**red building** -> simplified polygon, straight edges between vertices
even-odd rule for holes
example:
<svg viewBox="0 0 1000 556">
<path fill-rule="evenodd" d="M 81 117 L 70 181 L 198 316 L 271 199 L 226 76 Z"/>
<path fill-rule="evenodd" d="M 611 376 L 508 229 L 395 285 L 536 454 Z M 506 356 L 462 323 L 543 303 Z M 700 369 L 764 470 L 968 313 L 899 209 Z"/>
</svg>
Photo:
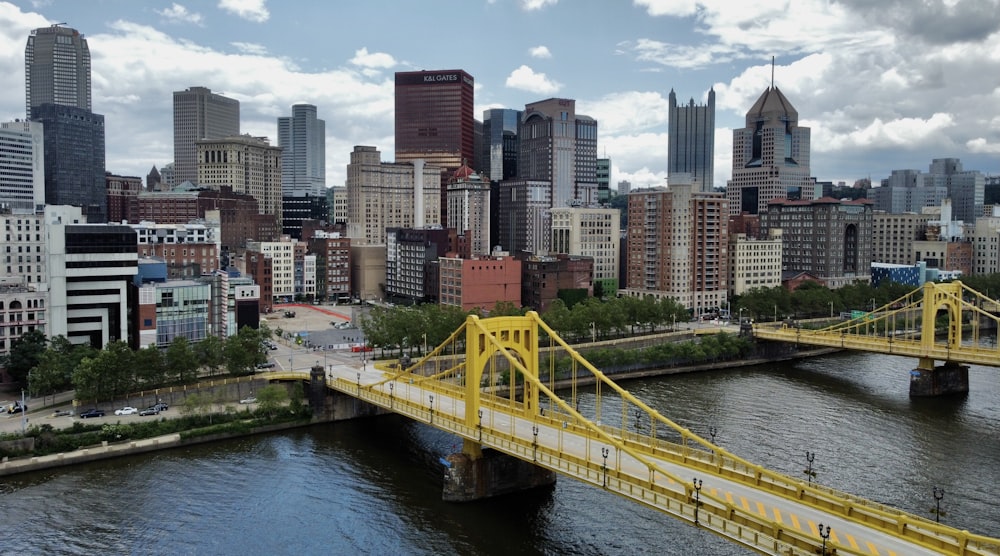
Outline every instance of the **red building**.
<svg viewBox="0 0 1000 556">
<path fill-rule="evenodd" d="M 218 211 L 221 229 L 221 243 L 223 249 L 233 251 L 245 248 L 247 240 L 274 241 L 280 236 L 275 216 L 260 214 L 257 200 L 252 196 L 233 192 L 231 187 L 221 186 L 219 190 L 197 189 L 182 191 L 144 192 L 130 199 L 127 218 L 130 223 L 148 221 L 163 224 L 184 224 L 196 219 L 204 219 L 207 211 Z"/>
<path fill-rule="evenodd" d="M 138 244 L 138 253 L 140 257 L 157 257 L 165 260 L 169 279 L 195 278 L 219 269 L 219 256 L 216 244 L 212 243 L 159 243 L 155 244 Z"/>
<path fill-rule="evenodd" d="M 593 296 L 593 286 L 592 281 L 594 260 L 590 257 L 575 256 L 563 254 L 557 254 L 552 256 L 531 256 L 522 260 L 522 278 L 521 301 L 523 306 L 531 308 L 539 312 L 544 312 L 563 290 L 583 290 L 587 296 Z"/>
<path fill-rule="evenodd" d="M 138 196 L 142 190 L 142 181 L 140 177 L 114 175 L 106 172 L 105 177 L 108 223 L 120 223 L 128 219 L 127 213 L 130 200 Z"/>
<path fill-rule="evenodd" d="M 269 313 L 273 311 L 273 302 L 272 259 L 259 252 L 247 250 L 245 254 L 246 266 L 246 272 L 260 288 L 259 307 L 260 312 L 265 313 Z"/>
<path fill-rule="evenodd" d="M 441 304 L 458 306 L 464 311 L 470 311 L 476 307 L 489 312 L 498 302 L 507 301 L 517 307 L 521 307 L 522 262 L 511 257 L 490 257 L 471 259 L 441 257 L 439 261 L 440 267 L 440 288 L 439 299 Z"/>
<path fill-rule="evenodd" d="M 311 230 L 312 235 L 307 239 L 309 252 L 316 255 L 317 259 L 316 266 L 317 281 L 316 288 L 318 298 L 322 300 L 335 300 L 345 302 L 350 299 L 351 289 L 350 271 L 351 267 L 351 239 L 341 234 L 325 232 L 318 230 Z M 303 231 L 306 229 L 304 224 Z"/>
</svg>

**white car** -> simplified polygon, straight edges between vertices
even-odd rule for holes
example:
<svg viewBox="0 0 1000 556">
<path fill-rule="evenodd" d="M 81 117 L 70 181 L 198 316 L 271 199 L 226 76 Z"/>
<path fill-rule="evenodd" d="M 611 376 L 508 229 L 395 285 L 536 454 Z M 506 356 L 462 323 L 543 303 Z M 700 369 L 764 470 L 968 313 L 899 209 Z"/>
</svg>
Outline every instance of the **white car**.
<svg viewBox="0 0 1000 556">
<path fill-rule="evenodd" d="M 250 397 L 242 399 L 238 402 L 241 404 L 252 404 L 257 403 L 257 398 L 253 397 Z"/>
<path fill-rule="evenodd" d="M 137 408 L 129 406 L 125 406 L 125 407 L 115 410 L 115 415 L 121 416 L 124 415 L 129 415 L 133 414 L 138 413 L 139 410 Z"/>
</svg>

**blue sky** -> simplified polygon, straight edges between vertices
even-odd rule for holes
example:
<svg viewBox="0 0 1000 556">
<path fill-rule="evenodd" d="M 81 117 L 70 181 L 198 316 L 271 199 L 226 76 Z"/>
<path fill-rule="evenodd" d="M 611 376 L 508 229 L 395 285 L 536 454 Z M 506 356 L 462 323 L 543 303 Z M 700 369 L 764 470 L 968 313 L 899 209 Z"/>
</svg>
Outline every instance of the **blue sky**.
<svg viewBox="0 0 1000 556">
<path fill-rule="evenodd" d="M 354 145 L 376 145 L 387 162 L 393 159 L 393 72 L 420 69 L 464 69 L 476 79 L 476 118 L 492 107 L 522 108 L 527 103 L 552 97 L 577 99 L 577 111 L 599 121 L 599 154 L 613 159 L 612 185 L 628 179 L 634 187 L 664 184 L 666 172 L 667 95 L 672 87 L 680 100 L 703 101 L 710 86 L 717 93 L 716 185 L 723 186 L 731 173 L 732 129 L 744 126 L 745 113 L 771 81 L 771 56 L 776 56 L 775 83 L 798 110 L 801 124 L 812 128 L 812 174 L 823 180 L 848 181 L 870 176 L 876 183 L 893 169 L 914 168 L 926 171 L 932 158 L 961 157 L 965 168 L 1000 174 L 1000 0 L 758 0 L 750 4 L 728 0 L 455 0 L 338 2 L 287 0 L 140 1 L 136 0 L 0 0 L 0 120 L 24 118 L 24 44 L 31 29 L 63 22 L 87 35 L 93 59 L 93 110 L 106 116 L 108 171 L 139 176 L 172 160 L 172 91 L 200 85 L 241 100 L 241 131 L 276 139 L 276 119 L 297 102 L 314 103 L 327 125 L 327 185 L 343 185 L 350 151 Z"/>
</svg>

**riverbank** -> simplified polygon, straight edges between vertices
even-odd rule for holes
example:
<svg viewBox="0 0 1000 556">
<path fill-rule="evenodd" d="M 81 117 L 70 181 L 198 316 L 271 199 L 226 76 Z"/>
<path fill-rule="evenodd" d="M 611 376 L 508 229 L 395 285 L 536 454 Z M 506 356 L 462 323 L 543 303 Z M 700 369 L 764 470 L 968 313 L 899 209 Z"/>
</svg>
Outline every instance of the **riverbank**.
<svg viewBox="0 0 1000 556">
<path fill-rule="evenodd" d="M 255 427 L 242 431 L 193 436 L 180 432 L 142 439 L 116 442 L 104 441 L 97 445 L 66 452 L 42 456 L 7 457 L 0 459 L 0 477 L 132 455 L 260 434 L 292 429 L 330 422 L 329 420 L 314 418 L 310 419 Z M 748 367 L 824 355 L 840 351 L 832 347 L 811 350 L 787 352 L 760 357 L 682 366 L 650 368 L 611 373 L 609 377 L 617 382 L 661 376 Z M 578 377 L 576 385 L 589 385 L 597 381 L 592 377 Z M 556 388 L 568 385 L 559 384 L 566 381 L 558 381 Z"/>
</svg>

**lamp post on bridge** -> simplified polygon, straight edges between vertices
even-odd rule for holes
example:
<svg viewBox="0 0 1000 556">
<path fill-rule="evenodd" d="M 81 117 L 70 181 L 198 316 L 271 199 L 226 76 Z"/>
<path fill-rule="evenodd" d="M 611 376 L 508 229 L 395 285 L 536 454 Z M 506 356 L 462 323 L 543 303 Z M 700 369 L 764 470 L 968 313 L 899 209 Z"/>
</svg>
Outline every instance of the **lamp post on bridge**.
<svg viewBox="0 0 1000 556">
<path fill-rule="evenodd" d="M 941 501 L 945 493 L 944 490 L 939 488 L 935 486 L 933 489 L 933 495 L 935 499 L 936 504 L 935 508 L 931 509 L 931 513 L 935 513 L 935 521 L 940 524 L 940 517 L 947 513 L 941 510 Z"/>
<path fill-rule="evenodd" d="M 700 491 L 702 487 L 703 481 L 694 477 L 693 482 L 693 487 L 695 491 L 695 508 L 694 521 L 695 525 L 699 525 L 699 509 L 701 504 L 700 501 Z"/>
<path fill-rule="evenodd" d="M 826 556 L 826 543 L 830 536 L 831 527 L 829 526 L 824 527 L 822 523 L 818 524 L 819 534 L 822 539 L 822 543 L 821 556 Z"/>
<path fill-rule="evenodd" d="M 482 440 L 482 428 L 483 410 L 479 408 L 478 413 L 478 417 L 479 421 L 477 426 L 479 431 L 479 441 L 481 444 Z"/>
<path fill-rule="evenodd" d="M 607 460 L 609 453 L 609 449 L 606 447 L 602 447 L 601 451 L 603 459 L 603 487 L 606 488 L 607 486 Z"/>
<path fill-rule="evenodd" d="M 816 475 L 816 472 L 813 470 L 812 465 L 815 458 L 815 453 L 813 452 L 806 451 L 807 468 L 803 472 L 807 475 L 808 479 L 808 483 L 811 484 L 812 480 Z"/>
<path fill-rule="evenodd" d="M 830 310 L 830 318 L 832 319 L 834 316 L 834 302 L 832 301 L 829 302 Z"/>
<path fill-rule="evenodd" d="M 538 442 L 537 440 L 539 432 L 539 429 L 537 425 L 532 425 L 533 441 L 533 461 L 537 461 L 537 452 Z"/>
<path fill-rule="evenodd" d="M 434 409 L 433 408 L 434 398 L 433 394 L 429 394 L 429 405 L 430 423 L 433 423 L 433 413 Z"/>
<path fill-rule="evenodd" d="M 592 343 L 596 343 L 596 326 L 594 321 L 590 322 L 590 328 L 592 339 Z"/>
</svg>

